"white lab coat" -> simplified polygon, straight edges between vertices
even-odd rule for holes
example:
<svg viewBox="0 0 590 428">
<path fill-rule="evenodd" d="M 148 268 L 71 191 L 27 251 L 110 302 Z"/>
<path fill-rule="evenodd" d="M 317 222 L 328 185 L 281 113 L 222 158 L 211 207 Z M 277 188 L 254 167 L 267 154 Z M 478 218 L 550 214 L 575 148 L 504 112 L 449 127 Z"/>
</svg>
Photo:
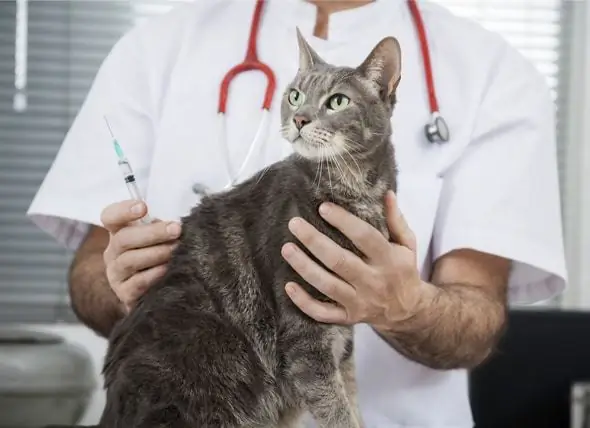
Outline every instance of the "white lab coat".
<svg viewBox="0 0 590 428">
<path fill-rule="evenodd" d="M 563 289 L 566 279 L 559 204 L 553 105 L 543 77 L 502 39 L 471 22 L 455 17 L 441 7 L 420 2 L 429 39 L 439 103 L 451 131 L 451 142 L 435 146 L 426 141 L 422 130 L 429 117 L 423 69 L 415 30 L 404 0 L 387 0 L 331 15 L 328 42 L 311 36 L 316 13 L 313 6 L 300 0 L 271 0 L 266 9 L 259 37 L 259 57 L 273 68 L 277 76 L 277 90 L 271 112 L 271 135 L 248 174 L 288 154 L 292 148 L 279 136 L 279 97 L 297 69 L 296 24 L 319 54 L 331 63 L 357 65 L 383 36 L 394 35 L 402 44 L 402 76 L 393 120 L 395 145 L 400 169 L 399 204 L 417 237 L 419 269 L 427 279 L 433 260 L 456 248 L 469 248 L 505 257 L 515 261 L 510 280 L 510 302 L 532 302 L 548 298 Z M 217 141 L 216 114 L 219 84 L 226 71 L 244 58 L 254 0 L 197 1 L 157 18 L 123 36 L 105 61 L 86 100 L 28 212 L 34 222 L 65 245 L 75 249 L 90 224 L 100 224 L 100 212 L 107 204 L 128 198 L 103 119 L 105 112 L 134 169 L 153 216 L 163 219 L 178 219 L 196 200 L 190 189 L 195 180 L 217 190 L 227 184 L 223 152 Z M 472 426 L 465 371 L 435 371 L 405 359 L 383 342 L 367 326 L 357 326 L 355 347 L 360 403 L 367 427 L 464 428 Z M 260 73 L 239 76 L 231 86 L 228 108 L 228 140 L 235 168 L 239 166 L 256 131 L 266 81 Z"/>
</svg>

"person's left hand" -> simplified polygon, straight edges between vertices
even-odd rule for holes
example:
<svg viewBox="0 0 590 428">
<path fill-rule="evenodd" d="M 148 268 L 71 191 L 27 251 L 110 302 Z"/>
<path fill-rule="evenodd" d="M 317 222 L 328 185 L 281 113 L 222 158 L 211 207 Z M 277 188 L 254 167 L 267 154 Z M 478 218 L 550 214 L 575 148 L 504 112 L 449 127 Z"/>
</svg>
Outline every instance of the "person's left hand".
<svg viewBox="0 0 590 428">
<path fill-rule="evenodd" d="M 366 323 L 378 329 L 388 327 L 413 315 L 420 298 L 421 281 L 416 264 L 416 246 L 415 237 L 398 208 L 394 192 L 389 192 L 386 197 L 386 211 L 388 228 L 393 242 L 388 241 L 377 229 L 335 204 L 322 204 L 319 215 L 349 238 L 364 257 L 360 257 L 338 245 L 303 219 L 294 217 L 289 223 L 289 229 L 295 236 L 325 267 L 316 263 L 293 243 L 284 244 L 281 255 L 304 280 L 338 304 L 334 304 L 317 301 L 295 283 L 286 283 L 286 291 L 293 302 L 307 315 L 320 322 L 347 325 Z"/>
</svg>

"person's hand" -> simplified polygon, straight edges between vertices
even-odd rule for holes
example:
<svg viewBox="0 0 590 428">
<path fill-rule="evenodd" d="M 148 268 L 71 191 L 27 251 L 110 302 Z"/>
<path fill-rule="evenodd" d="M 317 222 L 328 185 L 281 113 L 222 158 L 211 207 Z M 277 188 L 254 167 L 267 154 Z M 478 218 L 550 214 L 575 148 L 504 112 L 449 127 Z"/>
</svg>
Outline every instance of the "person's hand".
<svg viewBox="0 0 590 428">
<path fill-rule="evenodd" d="M 379 329 L 412 316 L 420 300 L 421 281 L 416 264 L 416 241 L 413 233 L 398 209 L 394 193 L 390 191 L 386 198 L 387 222 L 391 238 L 398 243 L 391 242 L 372 226 L 338 206 L 324 203 L 320 208 L 320 215 L 349 238 L 365 257 L 359 257 L 338 245 L 301 218 L 291 219 L 289 229 L 295 236 L 325 267 L 318 264 L 309 257 L 294 243 L 287 243 L 282 249 L 282 255 L 290 265 L 304 280 L 338 304 L 333 304 L 319 301 L 313 298 L 296 283 L 288 283 L 285 288 L 292 301 L 307 315 L 320 322 L 347 325 L 366 323 Z"/>
<path fill-rule="evenodd" d="M 156 220 L 150 224 L 138 224 L 134 223 L 146 214 L 147 207 L 144 203 L 133 200 L 128 200 L 109 205 L 101 212 L 101 220 L 110 235 L 109 243 L 103 254 L 107 278 L 112 289 L 127 311 L 133 307 L 137 299 L 156 281 L 163 276 L 181 230 L 180 224 L 173 222 L 164 222 Z"/>
</svg>

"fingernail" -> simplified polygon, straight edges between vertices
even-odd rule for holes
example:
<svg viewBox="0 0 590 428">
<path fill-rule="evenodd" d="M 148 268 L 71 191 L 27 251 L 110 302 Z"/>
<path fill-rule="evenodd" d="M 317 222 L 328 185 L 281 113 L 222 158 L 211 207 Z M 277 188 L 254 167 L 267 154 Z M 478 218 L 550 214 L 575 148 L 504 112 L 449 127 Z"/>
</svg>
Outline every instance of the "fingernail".
<svg viewBox="0 0 590 428">
<path fill-rule="evenodd" d="M 170 223 L 167 227 L 167 231 L 171 237 L 175 237 L 179 235 L 181 230 L 181 228 L 179 224 L 177 223 Z"/>
<path fill-rule="evenodd" d="M 282 251 L 284 256 L 287 257 L 288 257 L 294 254 L 295 250 L 293 245 L 291 244 L 288 244 L 284 245 Z"/>
<path fill-rule="evenodd" d="M 301 223 L 301 219 L 297 218 L 293 218 L 289 221 L 289 225 L 290 229 L 295 230 L 300 227 Z"/>
<path fill-rule="evenodd" d="M 140 203 L 136 204 L 131 207 L 131 212 L 134 214 L 139 214 L 141 213 L 143 209 L 143 205 Z"/>
<path fill-rule="evenodd" d="M 319 208 L 319 211 L 321 215 L 326 215 L 329 213 L 330 209 L 329 204 L 327 203 L 322 203 Z"/>
<path fill-rule="evenodd" d="M 287 284 L 285 288 L 286 288 L 286 292 L 291 295 L 294 295 L 296 293 L 295 288 L 292 284 Z"/>
</svg>

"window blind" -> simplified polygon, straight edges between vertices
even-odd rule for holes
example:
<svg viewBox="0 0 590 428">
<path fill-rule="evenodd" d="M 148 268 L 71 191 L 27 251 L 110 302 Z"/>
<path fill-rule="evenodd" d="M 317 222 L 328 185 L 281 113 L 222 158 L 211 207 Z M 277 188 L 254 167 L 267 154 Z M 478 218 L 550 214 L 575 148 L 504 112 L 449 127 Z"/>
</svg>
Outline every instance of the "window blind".
<svg viewBox="0 0 590 428">
<path fill-rule="evenodd" d="M 569 34 L 568 29 L 569 15 L 568 2 L 564 0 L 431 0 L 446 7 L 455 14 L 473 19 L 484 27 L 501 35 L 535 65 L 540 72 L 544 75 L 551 90 L 556 106 L 557 120 L 558 154 L 560 177 L 560 183 L 564 195 L 565 148 L 566 142 L 563 137 L 563 126 L 566 119 L 565 111 L 566 95 L 564 81 L 567 75 Z"/>
<path fill-rule="evenodd" d="M 566 0 L 430 0 L 445 7 L 456 15 L 472 19 L 487 29 L 501 35 L 537 68 L 545 77 L 554 99 L 556 112 L 557 152 L 561 199 L 564 223 L 568 221 L 566 207 L 569 198 L 578 196 L 567 192 L 566 170 L 567 151 L 572 142 L 566 139 L 567 104 L 568 92 L 566 82 L 569 75 L 569 48 L 571 36 L 571 3 Z M 559 304 L 562 296 L 558 296 L 548 304 Z"/>
<path fill-rule="evenodd" d="M 53 160 L 66 132 L 83 101 L 101 62 L 122 33 L 134 23 L 135 15 L 131 3 L 124 1 L 72 1 L 71 0 L 0 1 L 0 322 L 25 322 L 46 323 L 75 320 L 68 301 L 67 274 L 72 255 L 54 242 L 27 219 L 25 213 L 36 191 Z"/>
<path fill-rule="evenodd" d="M 78 0 L 0 0 L 0 322 L 34 322 L 45 323 L 76 320 L 69 307 L 67 274 L 72 255 L 34 226 L 25 216 L 25 212 L 54 158 L 66 132 L 83 101 L 101 62 L 119 37 L 133 25 L 155 15 L 164 13 L 185 0 L 103 0 L 99 2 Z M 567 55 L 562 54 L 567 41 L 562 32 L 564 17 L 562 13 L 563 0 L 432 0 L 448 8 L 454 13 L 474 19 L 486 27 L 503 35 L 532 61 L 546 77 L 558 106 L 563 96 L 561 89 L 562 71 L 567 65 Z M 565 119 L 558 114 L 559 124 Z"/>
</svg>

